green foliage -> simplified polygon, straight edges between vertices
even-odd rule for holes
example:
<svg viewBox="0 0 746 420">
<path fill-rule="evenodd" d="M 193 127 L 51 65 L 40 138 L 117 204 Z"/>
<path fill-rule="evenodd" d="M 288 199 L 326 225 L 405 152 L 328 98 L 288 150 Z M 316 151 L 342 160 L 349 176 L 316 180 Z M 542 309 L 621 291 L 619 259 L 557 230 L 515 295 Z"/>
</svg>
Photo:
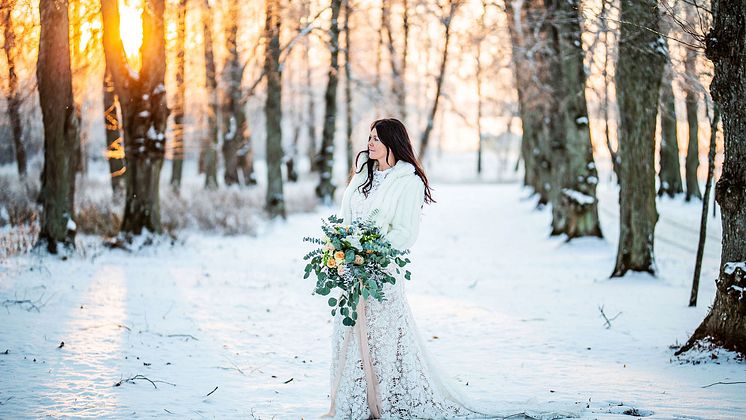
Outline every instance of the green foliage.
<svg viewBox="0 0 746 420">
<path fill-rule="evenodd" d="M 400 273 L 399 269 L 411 261 L 407 258 L 401 258 L 409 252 L 394 249 L 372 220 L 375 210 L 369 219 L 355 222 L 351 225 L 342 225 L 342 219 L 332 214 L 326 221 L 322 220 L 321 230 L 325 235 L 321 238 L 304 237 L 303 241 L 321 246 L 302 257 L 307 263 L 304 269 L 304 279 L 309 278 L 312 272 L 316 275 L 315 294 L 326 296 L 339 288 L 339 297 L 330 297 L 327 301 L 333 317 L 339 312 L 344 326 L 354 326 L 358 317 L 356 309 L 361 297 L 367 299 L 385 300 L 383 286 L 387 283 L 394 285 L 397 279 L 387 270 L 393 261 L 396 274 Z M 405 279 L 410 280 L 410 273 L 406 270 Z"/>
</svg>

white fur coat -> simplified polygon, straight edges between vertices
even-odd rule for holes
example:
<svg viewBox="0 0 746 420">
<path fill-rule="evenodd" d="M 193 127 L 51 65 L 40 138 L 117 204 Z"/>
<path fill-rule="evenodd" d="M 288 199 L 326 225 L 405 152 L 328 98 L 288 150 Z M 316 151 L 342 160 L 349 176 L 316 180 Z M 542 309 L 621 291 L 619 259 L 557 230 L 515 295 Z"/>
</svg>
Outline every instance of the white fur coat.
<svg viewBox="0 0 746 420">
<path fill-rule="evenodd" d="M 378 208 L 378 212 L 374 220 L 394 248 L 403 250 L 412 246 L 418 236 L 421 213 L 425 197 L 424 184 L 419 176 L 415 174 L 415 169 L 412 164 L 399 160 L 394 166 L 370 199 L 374 201 L 370 205 L 371 212 Z M 339 214 L 347 225 L 351 222 L 350 201 L 352 194 L 363 194 L 357 189 L 367 180 L 367 170 L 363 169 L 360 173 L 356 173 L 352 178 L 344 193 Z M 359 164 L 357 168 L 359 170 L 367 160 L 367 155 L 361 155 Z"/>
</svg>

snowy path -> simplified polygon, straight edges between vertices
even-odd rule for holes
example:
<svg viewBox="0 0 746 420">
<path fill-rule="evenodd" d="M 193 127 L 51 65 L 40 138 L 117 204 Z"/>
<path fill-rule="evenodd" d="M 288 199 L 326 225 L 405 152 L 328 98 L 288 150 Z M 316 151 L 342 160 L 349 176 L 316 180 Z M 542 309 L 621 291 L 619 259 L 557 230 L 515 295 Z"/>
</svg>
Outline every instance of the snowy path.
<svg viewBox="0 0 746 420">
<path fill-rule="evenodd" d="M 268 226 L 259 238 L 186 235 L 185 245 L 155 247 L 136 257 L 120 251 L 102 251 L 67 262 L 25 256 L 4 262 L 0 269 L 0 300 L 44 298 L 39 313 L 13 305 L 0 311 L 0 354 L 0 390 L 0 418 L 35 418 L 44 416 L 103 417 L 246 418 L 315 418 L 327 409 L 330 319 L 324 299 L 310 295 L 311 281 L 302 279 L 303 236 L 315 235 L 322 212 L 291 217 L 286 224 Z M 524 399 L 590 401 L 586 418 L 630 418 L 619 413 L 630 407 L 653 412 L 653 418 L 724 419 L 746 418 L 746 384 L 703 386 L 719 381 L 746 381 L 746 365 L 734 362 L 681 365 L 671 361 L 670 345 L 683 342 L 702 318 L 714 296 L 714 279 L 719 261 L 719 222 L 711 219 L 698 309 L 686 308 L 699 220 L 698 205 L 662 201 L 656 244 L 659 279 L 640 274 L 608 281 L 617 249 L 616 194 L 611 188 L 600 190 L 605 240 L 580 240 L 567 244 L 557 238 L 547 239 L 549 213 L 536 211 L 517 185 L 475 185 L 442 185 L 436 190 L 437 205 L 426 208 L 420 237 L 413 251 L 413 281 L 407 285 L 412 310 L 435 358 L 477 398 L 515 401 Z M 607 330 L 597 308 L 602 304 L 609 316 L 622 312 Z M 140 374 L 156 382 L 157 388 L 144 380 L 113 386 L 119 380 Z"/>
</svg>

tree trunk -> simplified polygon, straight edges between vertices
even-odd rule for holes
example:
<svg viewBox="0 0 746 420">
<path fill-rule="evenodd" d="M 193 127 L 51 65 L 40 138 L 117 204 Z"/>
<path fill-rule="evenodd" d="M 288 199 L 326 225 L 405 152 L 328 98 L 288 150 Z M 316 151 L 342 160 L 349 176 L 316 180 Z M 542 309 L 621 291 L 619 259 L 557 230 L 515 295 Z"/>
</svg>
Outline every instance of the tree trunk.
<svg viewBox="0 0 746 420">
<path fill-rule="evenodd" d="M 714 76 L 710 89 L 713 98 L 721 110 L 724 138 L 724 158 L 722 174 L 716 186 L 715 197 L 721 209 L 723 239 L 719 277 L 716 282 L 717 290 L 714 302 L 710 311 L 689 340 L 677 353 L 686 351 L 699 342 L 707 340 L 713 344 L 746 355 L 746 109 L 743 105 L 743 99 L 746 95 L 746 57 L 743 53 L 746 49 L 746 40 L 743 29 L 743 23 L 746 19 L 746 2 L 720 0 L 713 3 L 713 27 L 706 40 L 706 55 L 714 63 Z"/>
<path fill-rule="evenodd" d="M 250 133 L 242 99 L 242 83 L 244 67 L 241 63 L 237 47 L 237 42 L 239 15 L 239 1 L 231 0 L 228 4 L 229 9 L 226 14 L 226 43 L 228 51 L 228 57 L 224 67 L 224 77 L 226 88 L 223 97 L 223 107 L 222 111 L 223 123 L 223 139 L 222 150 L 224 157 L 224 180 L 226 185 L 240 184 L 239 168 L 244 176 L 244 185 L 250 185 L 257 184 L 253 170 L 253 151 L 251 145 Z"/>
<path fill-rule="evenodd" d="M 121 111 L 119 102 L 116 96 L 111 73 L 106 68 L 103 83 L 103 96 L 104 122 L 106 138 L 106 157 L 109 165 L 110 175 L 113 193 L 115 198 L 123 196 L 125 189 L 124 175 L 126 171 L 126 167 L 124 141 L 122 127 L 120 120 Z"/>
<path fill-rule="evenodd" d="M 40 37 L 36 76 L 44 127 L 44 167 L 42 175 L 41 196 L 43 208 L 39 240 L 36 247 L 44 247 L 53 254 L 74 248 L 76 228 L 73 220 L 76 167 L 76 160 L 79 147 L 78 121 L 75 115 L 73 100 L 69 36 L 68 1 L 43 2 L 40 6 Z"/>
<path fill-rule="evenodd" d="M 185 49 L 186 27 L 186 6 L 187 0 L 179 0 L 176 6 L 176 72 L 175 76 L 176 82 L 176 90 L 174 95 L 173 116 L 174 125 L 173 129 L 173 140 L 172 149 L 173 153 L 172 162 L 171 186 L 177 193 L 180 189 L 183 169 L 184 151 L 184 133 L 185 95 L 186 91 L 185 78 Z"/>
<path fill-rule="evenodd" d="M 666 66 L 661 86 L 660 99 L 661 140 L 660 151 L 660 168 L 659 179 L 660 183 L 658 191 L 659 196 L 665 194 L 672 198 L 683 192 L 679 158 L 679 149 L 677 137 L 677 122 L 675 110 L 675 99 L 672 85 L 673 71 L 669 60 Z"/>
<path fill-rule="evenodd" d="M 686 83 L 684 88 L 685 90 L 685 99 L 688 127 L 688 139 L 687 153 L 685 163 L 685 173 L 686 187 L 685 200 L 689 201 L 693 198 L 701 199 L 701 193 L 698 181 L 697 174 L 699 163 L 698 120 L 698 95 L 696 87 L 692 86 L 691 83 Z M 685 73 L 691 78 L 697 78 L 696 65 L 696 52 L 687 49 L 685 61 Z"/>
<path fill-rule="evenodd" d="M 352 0 L 344 0 L 344 9 L 345 17 L 343 26 L 343 30 L 345 35 L 345 44 L 344 57 L 345 63 L 344 67 L 345 71 L 345 102 L 346 152 L 347 171 L 348 175 L 354 168 L 354 156 L 352 136 L 353 126 L 352 98 L 351 81 L 352 74 L 351 69 L 350 54 L 351 46 L 349 22 L 352 11 L 350 4 Z"/>
<path fill-rule="evenodd" d="M 451 24 L 458 8 L 460 4 L 460 0 L 449 0 L 449 10 L 448 14 L 442 21 L 445 29 L 444 40 L 444 47 L 440 65 L 439 72 L 436 82 L 436 92 L 432 107 L 430 111 L 425 130 L 422 134 L 420 144 L 419 159 L 424 161 L 427 150 L 429 140 L 434 124 L 435 116 L 438 110 L 439 100 L 440 97 L 446 69 L 449 49 L 451 30 Z"/>
<path fill-rule="evenodd" d="M 139 235 L 144 230 L 156 233 L 162 233 L 160 214 L 159 183 L 165 148 L 165 132 L 169 110 L 166 103 L 166 92 L 164 83 L 166 60 L 165 56 L 164 9 L 164 0 L 148 0 L 142 18 L 143 40 L 140 52 L 142 65 L 139 74 L 128 68 L 126 57 L 120 36 L 118 0 L 102 0 L 103 35 L 106 64 L 110 70 L 123 115 L 123 127 L 127 160 L 126 181 L 126 201 L 121 230 L 129 240 L 131 235 Z"/>
<path fill-rule="evenodd" d="M 513 0 L 505 3 L 509 30 L 511 37 L 513 63 L 522 129 L 521 157 L 524 162 L 524 185 L 532 187 L 539 196 L 537 205 L 541 207 L 549 203 L 551 180 L 551 166 L 549 146 L 548 111 L 556 98 L 551 94 L 547 94 L 547 76 L 551 75 L 545 58 L 543 34 L 547 27 L 543 24 L 546 11 L 542 0 L 519 1 Z"/>
<path fill-rule="evenodd" d="M 212 11 L 208 0 L 203 0 L 202 16 L 204 40 L 205 76 L 205 81 L 208 101 L 207 120 L 207 137 L 204 142 L 204 155 L 205 187 L 208 189 L 217 189 L 218 185 L 217 174 L 217 146 L 219 141 L 218 122 L 218 95 L 216 73 L 216 68 L 214 56 L 212 30 L 213 26 Z"/>
<path fill-rule="evenodd" d="M 714 103 L 713 117 L 710 125 L 711 131 L 710 142 L 708 156 L 708 172 L 705 187 L 700 224 L 699 237 L 694 269 L 692 287 L 690 295 L 689 306 L 694 307 L 697 303 L 699 284 L 706 237 L 708 209 L 714 174 L 717 132 L 717 128 L 720 118 L 720 113 L 718 105 Z"/>
<path fill-rule="evenodd" d="M 304 37 L 305 61 L 305 78 L 306 102 L 305 121 L 306 135 L 308 142 L 308 147 L 307 151 L 309 162 L 310 172 L 316 172 L 320 170 L 319 157 L 317 150 L 318 141 L 316 131 L 316 106 L 314 96 L 314 88 L 312 83 L 311 50 L 309 37 Z M 308 10 L 306 15 L 308 20 L 311 20 L 310 11 L 310 6 L 304 3 Z"/>
<path fill-rule="evenodd" d="M 479 29 L 480 33 L 477 42 L 477 49 L 475 57 L 476 65 L 476 86 L 478 103 L 477 104 L 477 115 L 476 122 L 478 138 L 477 161 L 477 174 L 481 176 L 482 170 L 482 153 L 483 145 L 482 136 L 483 136 L 481 123 L 483 114 L 483 100 L 482 87 L 483 71 L 481 59 L 482 45 L 486 33 L 485 22 L 485 17 L 487 10 L 487 5 L 486 0 L 482 0 L 482 11 L 479 18 Z"/>
<path fill-rule="evenodd" d="M 586 78 L 583 61 L 584 55 L 582 46 L 579 7 L 576 1 L 552 0 L 556 13 L 555 26 L 559 62 L 558 71 L 553 72 L 555 78 L 559 78 L 558 88 L 559 113 L 558 117 L 561 136 L 559 140 L 562 145 L 559 155 L 563 162 L 552 165 L 557 174 L 554 178 L 557 188 L 553 188 L 557 196 L 553 209 L 558 206 L 560 218 L 554 234 L 565 233 L 568 239 L 589 236 L 602 237 L 598 214 L 596 191 L 598 176 L 593 156 L 585 91 Z"/>
<path fill-rule="evenodd" d="M 657 3 L 653 0 L 636 1 L 622 0 L 620 21 L 637 23 L 635 25 L 625 24 L 621 25 L 619 58 L 616 83 L 621 117 L 619 137 L 620 175 L 620 232 L 616 264 L 612 277 L 623 276 L 628 270 L 655 273 L 654 248 L 654 230 L 658 218 L 655 200 L 655 173 L 654 162 L 656 117 L 662 73 L 668 55 L 662 37 L 651 31 L 658 31 L 660 18 Z"/>
<path fill-rule="evenodd" d="M 393 92 L 396 99 L 399 114 L 399 118 L 402 122 L 406 120 L 406 88 L 405 84 L 406 58 L 406 49 L 408 46 L 408 14 L 407 1 L 404 0 L 404 7 L 403 16 L 405 33 L 404 34 L 404 50 L 402 56 L 402 61 L 398 63 L 398 55 L 394 41 L 394 37 L 391 22 L 391 5 L 389 0 L 384 0 L 382 6 L 382 23 L 386 36 L 392 74 L 393 87 Z"/>
<path fill-rule="evenodd" d="M 18 172 L 21 178 L 26 176 L 27 168 L 26 155 L 22 137 L 23 131 L 20 112 L 21 100 L 20 93 L 18 90 L 18 80 L 15 63 L 16 58 L 14 24 L 12 18 L 12 12 L 15 6 L 15 0 L 3 0 L 0 4 L 0 20 L 3 24 L 4 30 L 4 43 L 3 48 L 6 55 L 8 67 L 8 91 L 6 97 L 8 109 L 8 116 L 11 126 Z"/>
<path fill-rule="evenodd" d="M 266 14 L 265 37 L 267 44 L 264 67 L 267 78 L 267 96 L 265 110 L 266 115 L 267 137 L 266 141 L 267 179 L 266 209 L 271 219 L 279 216 L 284 219 L 286 215 L 281 165 L 283 156 L 282 143 L 282 98 L 281 94 L 282 82 L 280 64 L 280 0 L 266 0 Z"/>
<path fill-rule="evenodd" d="M 335 187 L 333 183 L 334 143 L 334 138 L 336 130 L 337 102 L 337 89 L 339 69 L 338 61 L 339 43 L 339 30 L 338 19 L 342 0 L 331 0 L 332 13 L 330 31 L 330 44 L 331 60 L 325 96 L 325 113 L 320 154 L 320 182 L 316 189 L 316 194 L 325 205 L 331 205 L 334 197 Z"/>
</svg>

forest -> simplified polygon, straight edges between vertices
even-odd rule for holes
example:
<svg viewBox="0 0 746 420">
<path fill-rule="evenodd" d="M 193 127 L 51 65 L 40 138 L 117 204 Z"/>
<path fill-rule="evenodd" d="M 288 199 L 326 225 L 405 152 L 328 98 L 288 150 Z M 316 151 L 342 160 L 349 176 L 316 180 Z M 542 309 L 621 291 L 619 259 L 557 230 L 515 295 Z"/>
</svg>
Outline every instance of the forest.
<svg viewBox="0 0 746 420">
<path fill-rule="evenodd" d="M 650 371 L 651 383 L 629 373 L 639 388 L 679 381 L 688 385 L 668 404 L 605 381 L 602 366 L 595 374 L 597 388 L 586 388 L 578 377 L 541 363 L 535 374 L 565 378 L 563 396 L 580 402 L 601 393 L 588 407 L 594 415 L 688 415 L 694 418 L 737 418 L 746 415 L 744 356 L 746 352 L 746 25 L 745 0 L 0 0 L 0 301 L 6 311 L 0 317 L 0 369 L 35 378 L 26 388 L 0 378 L 0 417 L 78 415 L 113 416 L 138 409 L 141 415 L 198 414 L 295 418 L 322 409 L 323 393 L 309 384 L 326 379 L 325 331 L 301 332 L 269 346 L 244 335 L 271 336 L 300 328 L 289 320 L 265 319 L 323 311 L 310 296 L 311 286 L 302 281 L 302 237 L 315 234 L 319 219 L 336 211 L 376 118 L 396 118 L 405 123 L 417 156 L 434 186 L 436 203 L 425 206 L 412 283 L 415 314 L 423 316 L 437 353 L 449 360 L 460 353 L 458 343 L 480 333 L 467 327 L 448 341 L 445 332 L 468 324 L 469 310 L 454 311 L 454 324 L 437 314 L 438 298 L 486 309 L 501 301 L 507 309 L 484 313 L 497 337 L 506 323 L 551 318 L 540 330 L 573 356 L 567 366 L 584 366 L 585 350 L 611 344 L 595 363 L 607 367 L 629 356 Z M 79 374 L 100 391 L 79 400 L 45 397 L 44 372 L 25 364 L 31 357 L 61 366 L 75 334 L 83 344 L 69 369 L 49 372 L 60 380 Z M 140 375 L 140 356 L 187 363 L 196 346 L 208 346 L 210 327 L 225 350 L 200 347 L 210 361 L 169 377 L 163 370 Z M 195 404 L 214 398 L 239 401 L 242 381 L 253 373 L 265 376 L 249 387 L 262 395 L 242 404 L 190 405 L 193 384 L 179 388 L 191 374 L 206 375 L 215 395 L 200 395 Z M 128 398 L 117 397 L 109 387 L 119 377 L 119 384 L 174 386 L 177 404 L 166 410 L 141 387 Z M 508 388 L 508 397 L 545 391 L 538 375 L 531 385 L 508 386 L 486 373 L 480 383 Z M 501 368 L 520 378 L 521 355 L 502 349 L 507 361 Z M 123 353 L 137 359 L 137 368 L 118 357 L 95 365 L 96 353 Z M 275 401 L 262 379 L 293 388 Z M 107 342 L 139 342 L 111 348 L 91 331 L 105 324 Z M 320 364 L 302 379 L 297 358 Z M 637 357 L 628 336 L 652 346 Z M 465 377 L 470 366 L 448 361 L 447 367 Z M 509 339 L 523 341 L 529 332 L 510 327 Z M 526 300 L 520 305 L 501 295 L 507 290 Z M 481 338 L 484 352 L 484 360 L 496 338 Z M 167 318 L 170 306 L 191 321 Z M 542 312 L 557 299 L 565 305 Z M 310 317 L 327 329 L 326 317 Z M 536 359 L 554 356 L 537 349 Z"/>
</svg>

